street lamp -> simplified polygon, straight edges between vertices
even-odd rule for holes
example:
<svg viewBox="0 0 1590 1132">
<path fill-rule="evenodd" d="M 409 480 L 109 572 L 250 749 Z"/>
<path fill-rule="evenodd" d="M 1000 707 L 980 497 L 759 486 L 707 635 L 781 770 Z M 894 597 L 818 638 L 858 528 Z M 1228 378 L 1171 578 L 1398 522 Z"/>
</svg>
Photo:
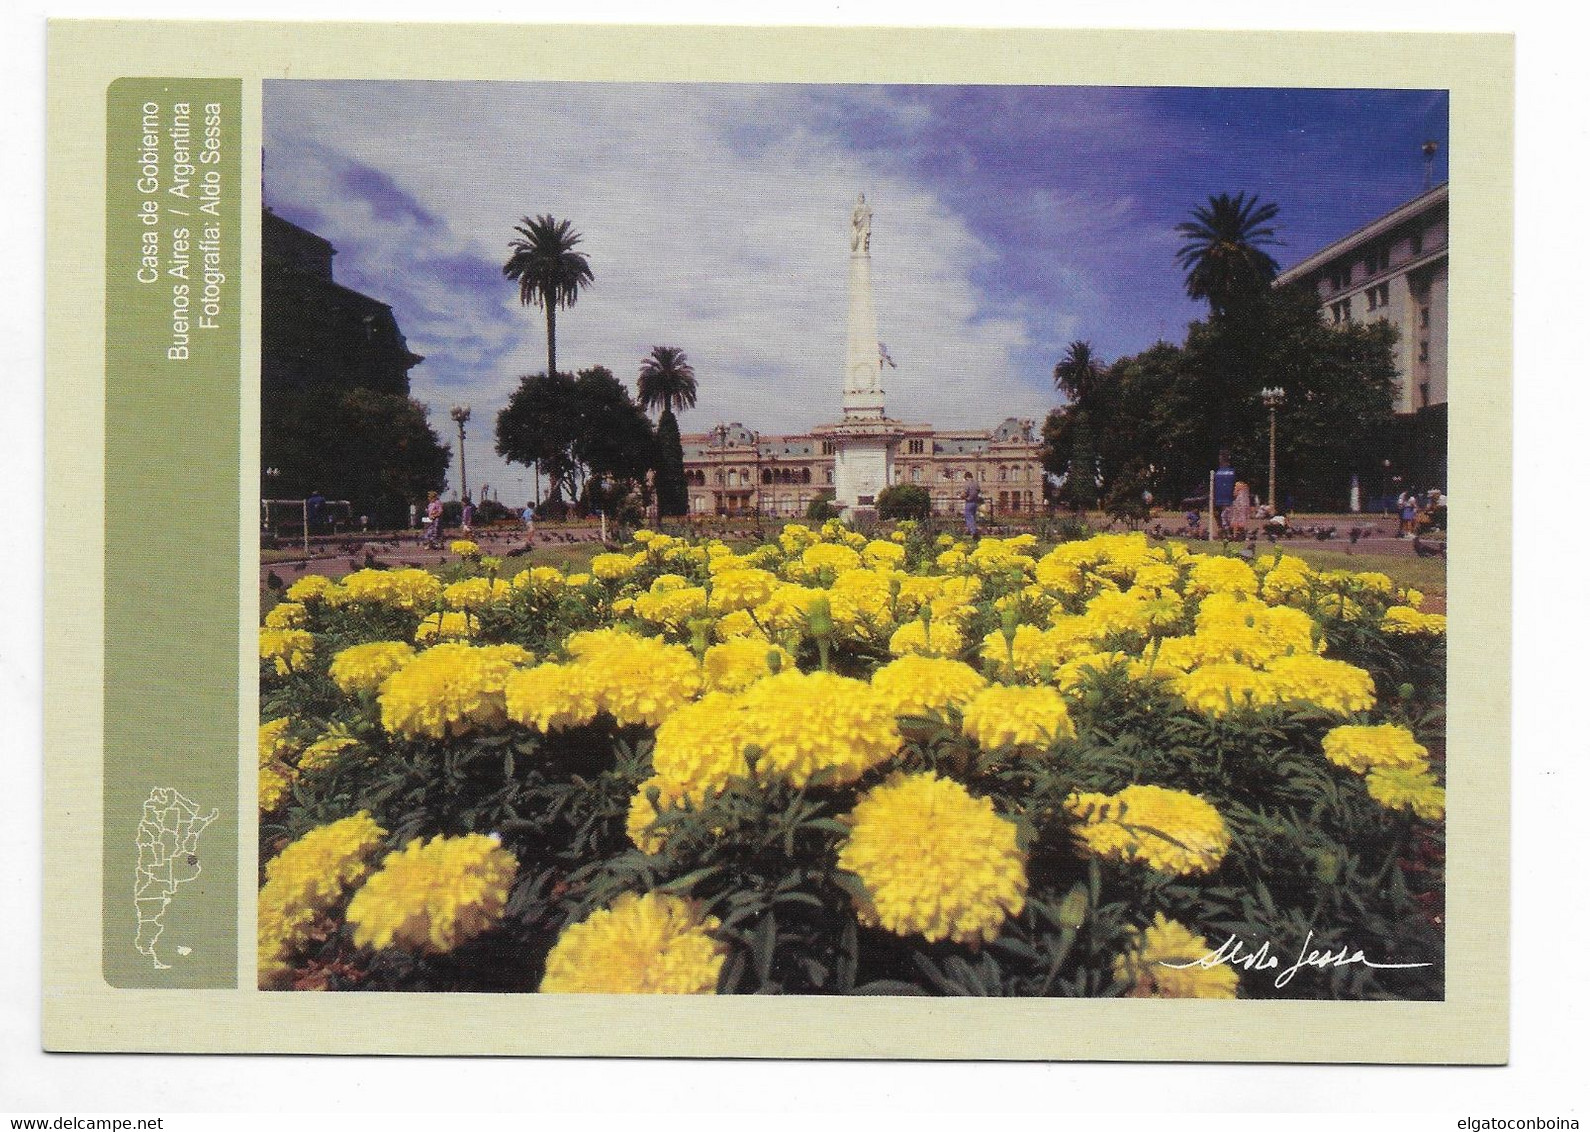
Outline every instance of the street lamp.
<svg viewBox="0 0 1590 1132">
<path fill-rule="evenodd" d="M 1270 434 L 1269 439 L 1269 463 L 1268 500 L 1272 513 L 1276 513 L 1278 509 L 1278 498 L 1276 490 L 1276 411 L 1285 402 L 1285 391 L 1282 387 L 1264 388 L 1260 394 L 1261 401 L 1269 413 Z"/>
<path fill-rule="evenodd" d="M 461 485 L 461 498 L 468 498 L 467 467 L 464 448 L 465 436 L 465 425 L 471 416 L 471 408 L 467 405 L 454 405 L 449 414 L 458 426 L 460 441 L 459 450 Z"/>
</svg>

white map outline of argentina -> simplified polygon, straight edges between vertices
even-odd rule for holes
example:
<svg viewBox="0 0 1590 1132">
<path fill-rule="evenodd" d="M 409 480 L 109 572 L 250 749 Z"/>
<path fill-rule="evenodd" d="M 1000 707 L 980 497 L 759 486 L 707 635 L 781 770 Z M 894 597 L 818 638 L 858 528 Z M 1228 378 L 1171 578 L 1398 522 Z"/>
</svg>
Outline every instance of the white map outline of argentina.
<svg viewBox="0 0 1590 1132">
<path fill-rule="evenodd" d="M 163 917 L 179 886 L 192 881 L 202 873 L 198 855 L 198 837 L 220 814 L 213 808 L 207 816 L 200 817 L 198 805 L 173 788 L 154 787 L 144 802 L 136 837 L 138 856 L 133 889 L 134 906 L 137 919 L 136 950 L 150 958 L 157 970 L 170 968 L 159 960 L 154 947 L 165 928 Z"/>
</svg>

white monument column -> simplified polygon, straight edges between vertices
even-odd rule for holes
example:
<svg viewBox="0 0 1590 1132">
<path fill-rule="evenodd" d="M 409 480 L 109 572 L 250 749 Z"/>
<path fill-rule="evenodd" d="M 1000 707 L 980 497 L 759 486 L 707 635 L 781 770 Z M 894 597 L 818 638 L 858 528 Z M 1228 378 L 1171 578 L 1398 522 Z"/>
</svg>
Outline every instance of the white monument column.
<svg viewBox="0 0 1590 1132">
<path fill-rule="evenodd" d="M 862 194 L 852 213 L 846 365 L 843 389 L 843 421 L 829 428 L 835 445 L 835 501 L 848 517 L 858 509 L 871 509 L 878 493 L 893 482 L 893 456 L 900 434 L 898 423 L 886 419 L 880 377 L 880 349 L 870 270 L 870 242 L 872 211 Z"/>
</svg>

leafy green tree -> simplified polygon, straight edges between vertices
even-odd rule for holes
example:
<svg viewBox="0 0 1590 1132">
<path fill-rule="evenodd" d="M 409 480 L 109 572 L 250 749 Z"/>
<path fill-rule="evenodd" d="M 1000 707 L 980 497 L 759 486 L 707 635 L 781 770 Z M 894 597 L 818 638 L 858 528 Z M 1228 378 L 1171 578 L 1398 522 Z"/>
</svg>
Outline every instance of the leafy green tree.
<svg viewBox="0 0 1590 1132">
<path fill-rule="evenodd" d="M 408 505 L 443 487 L 452 452 L 429 425 L 425 406 L 407 397 L 359 387 L 345 390 L 318 389 L 281 391 L 262 398 L 261 465 L 278 471 L 264 490 L 275 498 L 305 498 L 317 491 L 332 499 L 348 499 L 353 516 L 368 515 L 377 526 L 406 525 Z"/>
<path fill-rule="evenodd" d="M 1194 299 L 1207 299 L 1216 318 L 1226 315 L 1265 291 L 1278 272 L 1278 264 L 1263 248 L 1280 242 L 1270 222 L 1278 215 L 1279 207 L 1239 193 L 1235 198 L 1223 193 L 1209 198 L 1207 206 L 1195 206 L 1192 219 L 1178 224 L 1176 230 L 1186 241 L 1176 254 L 1177 263 L 1186 273 L 1187 294 Z"/>
<path fill-rule="evenodd" d="M 656 346 L 641 363 L 638 384 L 639 404 L 648 411 L 673 409 L 677 412 L 695 406 L 697 389 L 694 369 L 689 363 L 683 350 L 672 346 Z"/>
<path fill-rule="evenodd" d="M 931 496 L 927 490 L 915 484 L 894 484 L 883 489 L 877 496 L 876 507 L 879 518 L 887 520 L 901 520 L 908 519 L 924 521 L 931 516 Z"/>
<path fill-rule="evenodd" d="M 1069 344 L 1066 357 L 1056 364 L 1053 375 L 1055 385 L 1072 403 L 1085 407 L 1094 394 L 1100 374 L 1100 367 L 1089 342 L 1077 340 Z"/>
<path fill-rule="evenodd" d="M 539 465 L 551 479 L 550 500 L 561 500 L 566 486 L 572 499 L 581 499 L 583 487 L 593 479 L 608 481 L 608 486 L 619 483 L 638 484 L 656 462 L 656 440 L 648 418 L 631 399 L 628 390 L 608 369 L 599 366 L 580 371 L 579 376 L 538 374 L 525 377 L 497 418 L 496 451 L 511 462 Z"/>
<path fill-rule="evenodd" d="M 672 410 L 665 407 L 657 427 L 657 472 L 655 488 L 657 494 L 659 514 L 665 516 L 681 516 L 688 513 L 689 503 L 680 432 Z"/>
<path fill-rule="evenodd" d="M 518 282 L 521 304 L 541 307 L 545 310 L 548 359 L 547 374 L 556 374 L 555 339 L 555 313 L 558 308 L 571 308 L 577 300 L 580 291 L 591 284 L 594 278 L 586 255 L 574 249 L 582 238 L 567 220 L 558 221 L 548 214 L 532 219 L 526 216 L 514 230 L 520 234 L 510 242 L 511 255 L 502 270 L 505 276 Z"/>
<path fill-rule="evenodd" d="M 662 409 L 657 432 L 658 443 L 656 488 L 660 514 L 672 516 L 685 515 L 688 510 L 688 487 L 686 483 L 682 446 L 675 412 L 695 406 L 697 389 L 694 371 L 681 348 L 670 346 L 656 346 L 641 364 L 637 388 L 641 406 L 648 411 Z"/>
</svg>

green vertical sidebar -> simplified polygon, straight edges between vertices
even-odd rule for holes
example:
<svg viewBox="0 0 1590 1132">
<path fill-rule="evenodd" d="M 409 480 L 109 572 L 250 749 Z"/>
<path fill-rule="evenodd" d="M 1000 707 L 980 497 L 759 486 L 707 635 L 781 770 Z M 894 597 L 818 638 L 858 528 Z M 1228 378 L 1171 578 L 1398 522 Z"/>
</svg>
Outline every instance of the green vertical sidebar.
<svg viewBox="0 0 1590 1132">
<path fill-rule="evenodd" d="M 107 95 L 103 919 L 103 976 L 116 987 L 228 988 L 237 986 L 239 619 L 241 172 L 241 81 L 236 79 L 128 78 L 111 83 Z"/>
</svg>

